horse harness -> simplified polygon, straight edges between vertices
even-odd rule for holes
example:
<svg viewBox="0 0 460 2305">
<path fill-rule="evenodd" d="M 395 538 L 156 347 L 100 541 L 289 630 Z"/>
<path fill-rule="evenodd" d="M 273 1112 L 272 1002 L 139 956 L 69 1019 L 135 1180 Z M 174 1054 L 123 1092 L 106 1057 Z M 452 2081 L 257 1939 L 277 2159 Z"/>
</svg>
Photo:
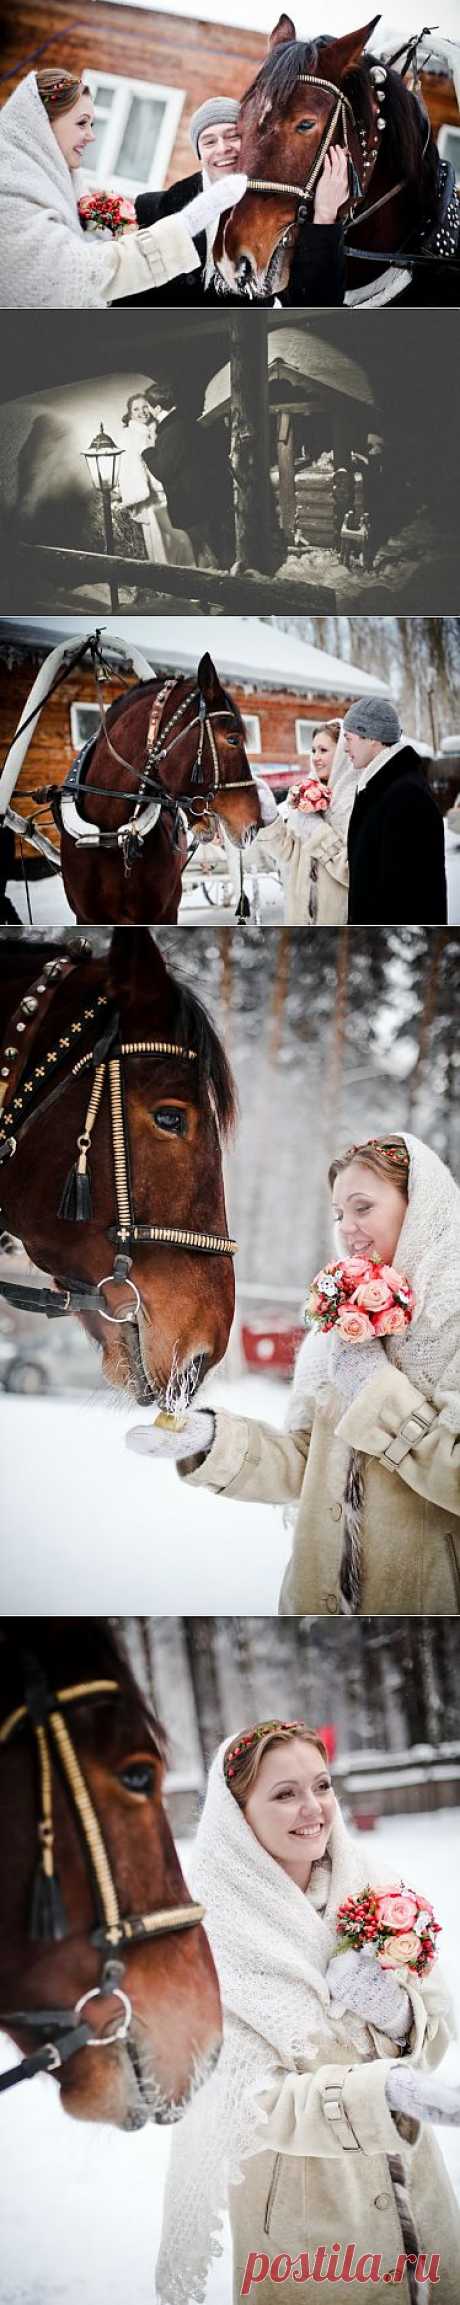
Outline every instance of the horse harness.
<svg viewBox="0 0 460 2305">
<path fill-rule="evenodd" d="M 211 805 L 212 794 L 250 789 L 254 782 L 252 777 L 230 781 L 221 778 L 214 726 L 215 721 L 229 719 L 236 729 L 235 716 L 230 706 L 210 711 L 200 688 L 183 698 L 168 719 L 163 718 L 177 685 L 176 678 L 164 681 L 152 705 L 148 727 L 146 756 L 133 815 L 115 831 L 103 831 L 98 825 L 86 822 L 80 813 L 78 803 L 84 784 L 84 778 L 97 737 L 84 744 L 73 764 L 63 790 L 55 795 L 54 805 L 58 823 L 79 848 L 121 850 L 126 874 L 142 853 L 145 842 L 164 812 L 172 817 L 175 841 L 179 843 L 180 829 L 188 833 L 188 819 L 208 818 L 212 835 L 216 812 Z M 158 772 L 182 735 L 195 728 L 199 730 L 197 752 L 191 775 L 192 790 L 176 796 L 161 781 Z M 131 771 L 132 765 L 117 749 L 110 734 L 108 720 L 99 695 L 99 706 L 103 731 L 109 751 L 118 764 Z M 211 776 L 203 791 L 198 791 L 203 772 L 205 740 L 209 745 Z M 188 706 L 196 700 L 198 708 L 183 732 L 182 725 Z M 133 798 L 129 793 L 112 795 L 101 792 L 100 797 Z M 96 670 L 97 686 L 101 687 L 101 676 Z"/>
<path fill-rule="evenodd" d="M 0 2093 L 41 2072 L 56 2072 L 82 2048 L 101 2048 L 129 2040 L 133 2014 L 131 2001 L 125 1987 L 125 1961 L 118 1957 L 132 1946 L 201 1926 L 205 1912 L 201 1904 L 192 1902 L 127 1916 L 121 1913 L 116 1884 L 107 1846 L 66 1718 L 68 1708 L 98 1697 L 119 1697 L 123 1692 L 118 1682 L 111 1679 L 90 1680 L 53 1692 L 35 1656 L 24 1659 L 25 1700 L 0 1725 L 0 1747 L 5 1749 L 26 1725 L 32 1730 L 38 1769 L 38 1863 L 33 1886 L 28 1938 L 33 1942 L 60 1942 L 70 1935 L 55 1867 L 52 1757 L 61 1771 L 82 1840 L 96 1914 L 96 1925 L 86 1937 L 104 1956 L 100 1982 L 80 1996 L 74 2007 L 0 2010 L 0 2024 L 29 2029 L 44 2037 L 42 2046 L 0 2077 Z M 90 2003 L 107 1998 L 119 2002 L 121 2014 L 109 2031 L 96 2035 L 84 2013 Z"/>
<path fill-rule="evenodd" d="M 198 1062 L 197 1051 L 179 1042 L 160 1039 L 119 1039 L 119 1015 L 103 992 L 85 1006 L 38 1062 L 31 1066 L 32 1046 L 53 999 L 57 982 L 66 981 L 76 963 L 60 957 L 46 963 L 39 977 L 22 999 L 8 1029 L 11 1036 L 2 1053 L 0 1068 L 0 1167 L 16 1155 L 17 1147 L 38 1116 L 53 1106 L 65 1092 L 68 1082 L 93 1069 L 93 1077 L 82 1129 L 77 1138 L 76 1159 L 65 1184 L 57 1216 L 74 1223 L 88 1223 L 92 1218 L 91 1181 L 88 1163 L 93 1134 L 107 1083 L 109 1088 L 112 1147 L 117 1219 L 103 1230 L 115 1249 L 113 1269 L 96 1284 L 72 1281 L 55 1289 L 1 1280 L 0 1295 L 19 1309 L 41 1311 L 51 1318 L 78 1312 L 95 1313 L 117 1326 L 136 1321 L 141 1307 L 140 1292 L 129 1277 L 134 1247 L 172 1246 L 189 1253 L 234 1257 L 237 1243 L 226 1235 L 137 1219 L 133 1199 L 126 1093 L 126 1063 L 135 1058 L 144 1060 L 176 1058 L 191 1066 Z M 123 1311 L 112 1311 L 102 1294 L 109 1284 L 125 1285 L 134 1300 Z M 93 1028 L 91 1047 L 73 1061 L 62 1079 L 55 1079 L 89 1027 Z"/>
</svg>

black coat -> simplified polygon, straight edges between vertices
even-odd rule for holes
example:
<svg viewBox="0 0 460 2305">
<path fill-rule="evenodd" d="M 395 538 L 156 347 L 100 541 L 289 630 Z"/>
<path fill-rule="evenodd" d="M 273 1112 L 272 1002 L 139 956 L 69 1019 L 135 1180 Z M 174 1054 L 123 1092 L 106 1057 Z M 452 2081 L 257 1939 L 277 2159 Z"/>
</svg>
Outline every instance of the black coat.
<svg viewBox="0 0 460 2305">
<path fill-rule="evenodd" d="M 348 830 L 349 891 L 349 921 L 354 924 L 439 924 L 447 921 L 447 901 L 443 818 L 427 781 L 419 756 L 409 743 L 382 768 L 355 799 Z"/>
<path fill-rule="evenodd" d="M 142 453 L 145 466 L 164 487 L 169 515 L 173 524 L 186 529 L 197 554 L 204 543 L 210 544 L 217 557 L 225 566 L 233 540 L 232 483 L 226 439 L 220 426 L 205 432 L 193 418 L 175 408 L 159 425 L 155 442 Z"/>
<path fill-rule="evenodd" d="M 340 225 L 319 225 L 305 224 L 299 233 L 289 286 L 281 298 L 282 305 L 319 305 L 334 306 L 343 304 L 345 289 L 345 270 L 343 233 Z M 138 297 L 113 299 L 113 303 L 186 305 L 207 304 L 220 305 L 221 301 L 212 285 L 205 289 L 206 235 L 204 231 L 197 238 L 195 245 L 200 261 L 200 270 L 178 276 L 159 290 L 149 291 Z M 202 175 L 199 171 L 189 177 L 179 181 L 167 190 L 139 195 L 135 203 L 139 227 L 143 229 L 165 216 L 177 213 L 203 189 Z M 223 302 L 239 304 L 241 299 L 235 294 Z"/>
</svg>

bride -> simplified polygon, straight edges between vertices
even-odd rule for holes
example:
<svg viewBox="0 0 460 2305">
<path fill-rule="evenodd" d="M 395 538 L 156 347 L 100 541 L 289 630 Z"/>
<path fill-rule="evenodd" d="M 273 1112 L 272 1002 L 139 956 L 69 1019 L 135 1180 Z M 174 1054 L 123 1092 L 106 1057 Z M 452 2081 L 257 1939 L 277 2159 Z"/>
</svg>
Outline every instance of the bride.
<svg viewBox="0 0 460 2305">
<path fill-rule="evenodd" d="M 5 308 L 106 307 L 115 299 L 159 288 L 181 274 L 200 268 L 194 237 L 241 197 L 247 179 L 238 175 L 219 180 L 190 202 L 180 213 L 165 217 L 140 232 L 134 224 L 118 238 L 84 231 L 78 211 L 79 171 L 86 147 L 93 142 L 94 109 L 89 88 L 79 79 L 57 67 L 29 73 L 8 99 L 0 114 L 0 304 Z"/>
</svg>

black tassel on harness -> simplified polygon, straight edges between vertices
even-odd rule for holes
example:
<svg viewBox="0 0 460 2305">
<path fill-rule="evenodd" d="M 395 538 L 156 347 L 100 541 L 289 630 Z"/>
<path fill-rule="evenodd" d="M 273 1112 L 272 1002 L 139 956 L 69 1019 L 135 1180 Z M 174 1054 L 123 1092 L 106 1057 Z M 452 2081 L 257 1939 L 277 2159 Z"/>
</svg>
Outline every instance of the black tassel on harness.
<svg viewBox="0 0 460 2305">
<path fill-rule="evenodd" d="M 87 1150 L 80 1139 L 78 1159 L 68 1172 L 57 1214 L 59 1218 L 72 1223 L 86 1223 L 92 1218 L 93 1212 L 91 1185 L 91 1172 L 87 1160 Z"/>
<path fill-rule="evenodd" d="M 36 1869 L 32 1889 L 29 1926 L 31 1939 L 38 1942 L 48 1942 L 57 1941 L 65 1937 L 69 1930 L 57 1874 L 46 1874 L 40 1861 Z"/>
</svg>

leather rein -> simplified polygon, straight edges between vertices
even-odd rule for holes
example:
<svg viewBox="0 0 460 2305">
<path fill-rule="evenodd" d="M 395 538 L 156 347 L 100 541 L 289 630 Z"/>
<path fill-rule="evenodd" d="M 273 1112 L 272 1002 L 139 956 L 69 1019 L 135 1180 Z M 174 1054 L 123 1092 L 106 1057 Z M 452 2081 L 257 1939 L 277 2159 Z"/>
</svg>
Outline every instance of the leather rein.
<svg viewBox="0 0 460 2305">
<path fill-rule="evenodd" d="M 34 1041 L 52 1001 L 57 983 L 70 975 L 76 963 L 60 957 L 46 963 L 39 977 L 22 999 L 8 1029 L 10 1037 L 0 1055 L 0 1167 L 15 1157 L 18 1144 L 38 1116 L 53 1106 L 64 1093 L 68 1082 L 92 1070 L 93 1078 L 76 1147 L 76 1162 L 64 1190 L 60 1214 L 77 1223 L 89 1222 L 92 1214 L 88 1161 L 99 1111 L 108 1085 L 117 1219 L 103 1230 L 115 1249 L 112 1271 L 96 1284 L 72 1281 L 54 1289 L 0 1280 L 0 1294 L 19 1309 L 36 1310 L 54 1318 L 77 1312 L 95 1313 L 116 1326 L 136 1321 L 142 1305 L 139 1291 L 129 1276 L 135 1246 L 171 1246 L 188 1253 L 234 1257 L 237 1243 L 226 1235 L 181 1226 L 138 1221 L 133 1201 L 127 1109 L 126 1065 L 132 1058 L 146 1060 L 176 1058 L 191 1066 L 198 1062 L 196 1050 L 166 1039 L 120 1040 L 118 1011 L 111 1008 L 107 994 L 100 994 L 82 1009 L 37 1064 L 31 1064 Z M 121 1311 L 111 1311 L 103 1292 L 111 1284 L 124 1285 L 134 1300 Z M 76 1057 L 61 1080 L 55 1078 L 89 1026 L 94 1027 L 91 1048 Z"/>
<path fill-rule="evenodd" d="M 37 1763 L 39 1792 L 37 1822 L 38 1862 L 33 1889 L 29 1936 L 32 1942 L 58 1942 L 70 1936 L 55 1868 L 55 1843 L 53 1801 L 53 1759 L 59 1766 L 83 1842 L 88 1873 L 93 1893 L 96 1923 L 87 1940 L 103 1954 L 102 1975 L 97 1985 L 82 1994 L 73 2007 L 0 2010 L 0 2024 L 23 2028 L 44 2036 L 43 2045 L 0 2077 L 0 2094 L 41 2072 L 56 2072 L 83 2048 L 101 2049 L 119 2042 L 129 2044 L 133 2013 L 131 2001 L 124 1985 L 126 1963 L 118 1956 L 134 1945 L 201 1926 L 205 1910 L 199 1902 L 159 1908 L 152 1912 L 125 1916 L 121 1911 L 114 1874 L 104 1836 L 65 1715 L 69 1708 L 99 1696 L 118 1697 L 124 1692 L 117 1680 L 96 1679 L 52 1692 L 37 1659 L 28 1657 L 25 1678 L 25 1700 L 0 1725 L 0 1748 L 7 1748 L 18 1732 L 31 1727 Z M 89 2004 L 105 1999 L 118 2001 L 121 2013 L 109 2031 L 96 2035 L 86 2014 Z"/>
<path fill-rule="evenodd" d="M 146 754 L 133 815 L 114 832 L 102 830 L 99 826 L 85 822 L 71 796 L 64 791 L 59 793 L 57 807 L 63 828 L 79 847 L 121 849 L 126 872 L 142 851 L 145 840 L 163 813 L 171 814 L 176 841 L 180 824 L 188 832 L 188 820 L 209 819 L 211 835 L 218 812 L 211 804 L 212 796 L 254 788 L 254 778 L 229 780 L 221 775 L 214 723 L 225 719 L 231 721 L 236 733 L 240 734 L 231 706 L 210 710 L 199 687 L 183 698 L 168 720 L 163 717 L 177 685 L 177 678 L 164 682 L 153 702 L 148 726 Z M 182 737 L 196 728 L 199 732 L 196 758 L 191 773 L 192 790 L 174 795 L 163 781 L 160 769 Z M 110 753 L 120 766 L 132 773 L 132 765 L 113 743 L 104 707 L 98 698 L 102 729 Z M 210 780 L 200 792 L 206 739 L 210 748 Z M 198 708 L 183 729 L 184 718 L 189 706 L 196 700 Z M 101 788 L 101 796 L 109 799 L 134 798 L 131 794 L 108 794 Z M 89 787 L 89 797 L 95 796 L 95 787 Z M 99 689 L 100 681 L 96 670 L 96 681 Z"/>
</svg>

